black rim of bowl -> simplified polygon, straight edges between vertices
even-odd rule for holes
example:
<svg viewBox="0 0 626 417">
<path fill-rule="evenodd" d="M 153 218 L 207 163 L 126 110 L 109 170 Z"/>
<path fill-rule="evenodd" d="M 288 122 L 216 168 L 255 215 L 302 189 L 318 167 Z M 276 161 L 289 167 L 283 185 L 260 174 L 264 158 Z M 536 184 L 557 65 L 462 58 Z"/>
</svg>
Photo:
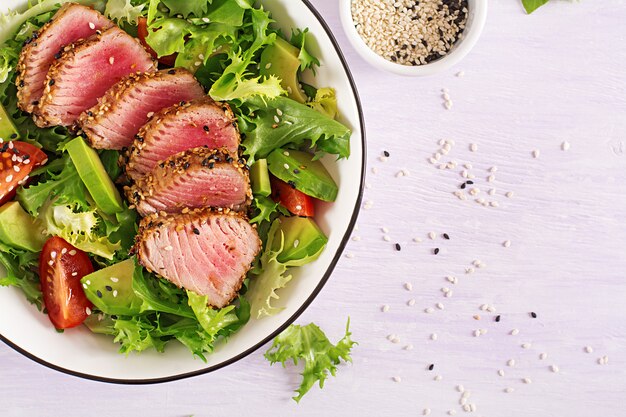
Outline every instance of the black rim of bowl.
<svg viewBox="0 0 626 417">
<path fill-rule="evenodd" d="M 362 149 L 361 179 L 359 183 L 359 191 L 356 202 L 347 231 L 343 237 L 338 250 L 321 280 L 313 292 L 297 311 L 281 326 L 275 331 L 250 348 L 234 357 L 220 363 L 195 371 L 164 377 L 149 379 L 121 379 L 96 376 L 64 368 L 48 362 L 21 348 L 0 333 L 0 339 L 11 348 L 32 360 L 51 369 L 70 375 L 85 379 L 108 383 L 132 385 L 143 385 L 169 382 L 206 374 L 228 366 L 248 356 L 274 338 L 296 320 L 309 306 L 321 291 L 331 275 L 343 252 L 356 223 L 363 195 L 366 164 L 366 150 L 365 127 L 361 103 L 354 80 L 342 51 L 330 28 L 321 15 L 308 0 L 300 0 L 306 5 L 322 26 L 333 45 L 339 57 L 348 78 L 356 103 L 361 133 Z"/>
</svg>

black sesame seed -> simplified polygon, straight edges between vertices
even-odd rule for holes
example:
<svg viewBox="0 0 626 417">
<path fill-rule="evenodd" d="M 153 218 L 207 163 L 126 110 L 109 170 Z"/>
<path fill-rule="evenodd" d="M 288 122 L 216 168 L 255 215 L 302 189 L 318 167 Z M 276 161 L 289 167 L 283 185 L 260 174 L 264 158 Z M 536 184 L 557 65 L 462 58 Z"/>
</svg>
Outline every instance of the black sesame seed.
<svg viewBox="0 0 626 417">
<path fill-rule="evenodd" d="M 535 312 L 531 312 L 530 314 L 532 318 L 537 318 L 537 314 Z"/>
<path fill-rule="evenodd" d="M 181 106 L 183 106 L 187 103 L 184 101 L 180 101 L 179 104 Z"/>
<path fill-rule="evenodd" d="M 189 162 L 185 162 L 183 166 L 183 167 L 186 171 L 190 166 L 190 163 Z"/>
<path fill-rule="evenodd" d="M 104 287 L 106 288 L 105 289 L 110 292 L 111 290 L 112 292 L 112 287 L 108 285 Z"/>
<path fill-rule="evenodd" d="M 199 229 L 198 229 L 194 227 L 193 229 L 193 233 L 197 235 L 201 234 L 200 233 Z"/>
<path fill-rule="evenodd" d="M 204 131 L 209 132 L 209 127 L 206 125 L 203 126 Z"/>
<path fill-rule="evenodd" d="M 55 84 L 55 80 L 53 79 L 51 79 L 48 83 L 49 86 L 53 86 Z"/>
<path fill-rule="evenodd" d="M 61 53 L 60 52 L 54 55 L 54 59 L 58 59 L 57 60 L 61 57 Z"/>
<path fill-rule="evenodd" d="M 288 181 L 288 185 L 289 185 L 294 189 L 296 189 L 296 183 L 294 181 L 290 180 Z"/>
<path fill-rule="evenodd" d="M 88 116 L 93 117 L 94 115 L 92 111 L 88 111 L 86 112 Z"/>
<path fill-rule="evenodd" d="M 439 248 L 435 248 L 433 251 L 433 252 L 436 256 L 438 254 L 440 250 Z"/>
<path fill-rule="evenodd" d="M 173 75 L 177 72 L 176 71 L 175 69 L 170 69 L 169 71 L 168 69 L 168 74 Z"/>
<path fill-rule="evenodd" d="M 14 134 L 11 134 L 10 138 L 13 139 L 17 138 L 18 135 L 16 133 L 12 133 Z"/>
<path fill-rule="evenodd" d="M 215 164 L 214 162 L 210 162 L 208 165 L 209 170 L 210 169 L 213 169 L 215 165 Z"/>
<path fill-rule="evenodd" d="M 433 370 L 435 365 L 434 364 L 430 364 L 428 367 L 428 370 L 431 371 Z"/>
<path fill-rule="evenodd" d="M 395 246 L 395 248 L 397 251 L 401 251 L 401 245 L 398 243 L 396 243 Z"/>
<path fill-rule="evenodd" d="M 473 181 L 469 180 L 465 182 L 467 183 L 465 184 L 472 185 L 475 183 Z"/>
<path fill-rule="evenodd" d="M 461 189 L 465 189 L 466 187 L 466 183 L 462 183 L 460 187 Z"/>
<path fill-rule="evenodd" d="M 176 163 L 175 162 L 174 160 L 170 160 L 169 162 L 169 166 L 172 167 L 174 167 Z"/>
<path fill-rule="evenodd" d="M 103 296 L 101 291 L 99 289 L 98 291 L 97 289 L 96 294 L 98 298 L 102 298 L 102 296 Z"/>
<path fill-rule="evenodd" d="M 448 234 L 446 233 L 444 233 L 443 236 L 444 239 L 449 240 L 450 240 L 450 238 Z"/>
<path fill-rule="evenodd" d="M 33 101 L 32 104 L 36 106 L 39 105 L 39 101 L 37 100 Z"/>
<path fill-rule="evenodd" d="M 294 175 L 295 174 L 299 174 L 300 172 L 300 170 L 296 168 L 296 169 L 293 170 Z"/>
<path fill-rule="evenodd" d="M 111 318 L 115 320 L 119 319 L 118 318 L 118 316 L 116 315 L 111 315 Z"/>
<path fill-rule="evenodd" d="M 165 163 L 164 162 L 160 162 L 162 163 L 159 163 L 160 168 L 164 168 L 165 167 Z"/>
<path fill-rule="evenodd" d="M 389 152 L 385 150 L 383 153 L 385 157 L 389 157 L 390 155 L 390 153 Z"/>
<path fill-rule="evenodd" d="M 500 314 L 499 316 L 498 314 L 495 318 L 496 323 L 497 322 L 500 322 L 501 318 Z"/>
</svg>

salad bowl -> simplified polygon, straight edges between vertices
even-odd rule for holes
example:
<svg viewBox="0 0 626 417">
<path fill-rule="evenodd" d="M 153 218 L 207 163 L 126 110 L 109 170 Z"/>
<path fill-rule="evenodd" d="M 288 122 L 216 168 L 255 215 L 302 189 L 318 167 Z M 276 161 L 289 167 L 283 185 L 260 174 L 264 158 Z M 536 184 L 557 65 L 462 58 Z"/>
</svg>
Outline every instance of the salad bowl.
<svg viewBox="0 0 626 417">
<path fill-rule="evenodd" d="M 31 359 L 52 369 L 79 377 L 105 382 L 129 384 L 145 384 L 165 382 L 207 373 L 234 363 L 255 351 L 277 335 L 294 321 L 312 302 L 330 277 L 355 224 L 362 196 L 365 170 L 365 137 L 362 111 L 355 85 L 346 62 L 332 33 L 320 15 L 307 0 L 263 0 L 262 5 L 271 12 L 276 26 L 288 34 L 294 27 L 309 28 L 311 40 L 310 50 L 322 63 L 314 78 L 304 80 L 319 87 L 332 86 L 336 91 L 340 121 L 351 129 L 351 158 L 335 161 L 335 157 L 327 155 L 325 165 L 340 188 L 335 203 L 318 203 L 316 221 L 329 239 L 326 248 L 316 261 L 292 271 L 294 279 L 282 291 L 277 306 L 283 309 L 278 314 L 260 319 L 253 317 L 244 327 L 225 342 L 218 343 L 205 362 L 189 353 L 185 347 L 179 344 L 168 346 L 164 353 L 153 351 L 124 355 L 118 352 L 119 346 L 113 343 L 110 337 L 94 334 L 82 326 L 59 333 L 50 324 L 48 318 L 31 305 L 17 289 L 0 287 L 0 339 L 9 346 Z M 0 12 L 25 8 L 26 0 L 4 0 L 0 6 Z"/>
</svg>

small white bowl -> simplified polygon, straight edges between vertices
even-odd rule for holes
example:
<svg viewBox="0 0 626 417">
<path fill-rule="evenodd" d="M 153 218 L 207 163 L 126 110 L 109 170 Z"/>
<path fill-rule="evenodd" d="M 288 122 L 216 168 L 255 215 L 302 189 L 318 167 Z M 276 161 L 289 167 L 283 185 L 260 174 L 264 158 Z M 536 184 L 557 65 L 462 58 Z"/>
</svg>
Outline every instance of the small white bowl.
<svg viewBox="0 0 626 417">
<path fill-rule="evenodd" d="M 340 0 L 340 15 L 343 27 L 351 44 L 362 57 L 372 65 L 378 68 L 401 75 L 410 76 L 424 76 L 433 75 L 445 71 L 458 63 L 467 55 L 477 42 L 485 25 L 488 5 L 486 0 L 468 0 L 469 16 L 463 33 L 463 37 L 456 42 L 448 53 L 442 57 L 429 63 L 417 66 L 411 66 L 395 63 L 387 60 L 370 49 L 356 30 L 352 16 L 351 8 L 352 0 Z"/>
</svg>

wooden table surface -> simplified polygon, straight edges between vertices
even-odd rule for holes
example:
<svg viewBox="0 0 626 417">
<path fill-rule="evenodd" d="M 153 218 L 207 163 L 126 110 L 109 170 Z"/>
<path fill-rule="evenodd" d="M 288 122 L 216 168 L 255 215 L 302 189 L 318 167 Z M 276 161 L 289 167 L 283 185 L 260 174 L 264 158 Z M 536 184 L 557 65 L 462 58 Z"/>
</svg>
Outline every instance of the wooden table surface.
<svg viewBox="0 0 626 417">
<path fill-rule="evenodd" d="M 436 77 L 411 79 L 380 72 L 367 65 L 349 45 L 340 26 L 336 0 L 313 1 L 334 30 L 352 68 L 362 98 L 367 126 L 369 162 L 366 196 L 372 207 L 363 211 L 347 251 L 355 257 L 343 258 L 325 289 L 298 322 L 317 322 L 333 340 L 341 336 L 348 315 L 357 341 L 353 365 L 341 366 L 337 377 L 328 380 L 323 390 L 314 388 L 298 406 L 289 397 L 299 381 L 298 368 L 270 367 L 260 352 L 215 373 L 173 383 L 151 386 L 117 386 L 82 380 L 46 369 L 1 344 L 0 348 L 0 413 L 1 417 L 86 416 L 206 416 L 234 414 L 268 416 L 417 416 L 429 407 L 432 416 L 466 415 L 460 403 L 464 389 L 467 403 L 475 406 L 474 417 L 567 417 L 626 416 L 626 128 L 626 3 L 622 0 L 587 1 L 579 3 L 555 1 L 527 17 L 516 0 L 491 0 L 487 26 L 478 45 L 457 68 Z M 441 170 L 428 162 L 442 138 L 456 143 L 442 161 L 457 161 L 457 168 Z M 465 202 L 452 195 L 464 179 L 460 174 L 467 162 L 475 185 L 467 186 Z M 441 89 L 447 88 L 454 107 L 444 109 Z M 473 200 L 481 198 L 498 206 L 487 208 Z M 384 149 L 391 155 L 385 163 L 378 159 Z M 465 273 L 475 260 L 480 263 L 473 273 Z M 468 194 L 471 187 L 481 190 L 475 197 Z M 489 183 L 490 167 L 498 167 Z M 396 177 L 403 168 L 410 176 Z M 392 245 L 397 242 L 403 247 L 399 253 Z M 563 141 L 570 144 L 570 150 L 562 150 Z M 608 364 L 597 362 L 606 355 Z M 393 334 L 399 343 L 387 340 Z"/>
</svg>

